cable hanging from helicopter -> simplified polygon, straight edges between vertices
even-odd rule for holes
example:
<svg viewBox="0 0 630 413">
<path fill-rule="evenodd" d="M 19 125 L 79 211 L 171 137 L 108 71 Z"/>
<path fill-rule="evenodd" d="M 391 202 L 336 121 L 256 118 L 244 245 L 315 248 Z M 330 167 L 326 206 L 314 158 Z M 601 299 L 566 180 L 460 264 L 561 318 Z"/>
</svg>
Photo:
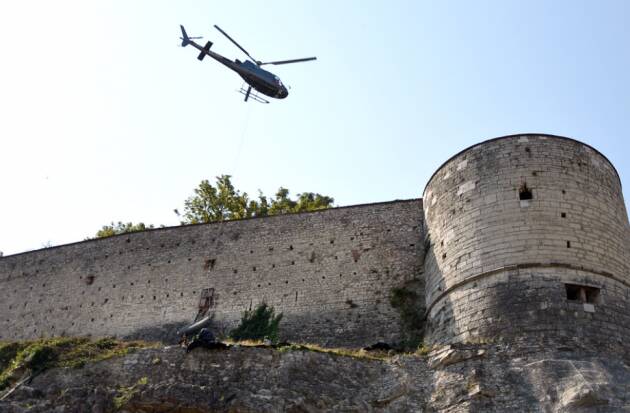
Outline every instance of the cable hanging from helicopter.
<svg viewBox="0 0 630 413">
<path fill-rule="evenodd" d="M 242 62 L 237 59 L 233 61 L 210 50 L 213 43 L 209 41 L 203 47 L 193 40 L 201 37 L 189 37 L 186 32 L 184 26 L 180 25 L 182 36 L 182 48 L 191 45 L 200 51 L 198 58 L 201 62 L 207 56 L 211 57 L 237 73 L 246 82 L 247 86 L 243 85 L 238 92 L 244 95 L 247 102 L 250 97 L 254 100 L 261 103 L 270 103 L 255 92 L 252 95 L 252 89 L 264 95 L 278 99 L 285 99 L 288 95 L 288 89 L 282 82 L 279 77 L 268 71 L 261 68 L 264 65 L 278 65 L 310 61 L 316 60 L 316 57 L 312 57 L 277 61 L 263 62 L 254 58 L 238 43 L 233 39 L 224 31 L 216 25 L 213 26 L 226 37 L 244 53 L 250 60 L 246 60 Z"/>
</svg>

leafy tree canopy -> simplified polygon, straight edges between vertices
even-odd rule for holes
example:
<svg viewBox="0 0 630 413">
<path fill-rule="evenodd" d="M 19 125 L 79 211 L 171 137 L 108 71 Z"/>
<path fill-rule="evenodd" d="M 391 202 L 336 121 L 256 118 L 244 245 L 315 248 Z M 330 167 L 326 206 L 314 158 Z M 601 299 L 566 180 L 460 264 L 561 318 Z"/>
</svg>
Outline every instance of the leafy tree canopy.
<svg viewBox="0 0 630 413">
<path fill-rule="evenodd" d="M 334 199 L 317 193 L 307 192 L 298 194 L 295 200 L 290 198 L 288 189 L 280 187 L 274 198 L 268 198 L 259 191 L 257 199 L 251 199 L 247 193 L 235 189 L 232 183 L 230 174 L 216 177 L 216 182 L 214 186 L 207 180 L 203 180 L 195 190 L 195 194 L 184 202 L 183 224 L 207 223 L 227 220 L 283 214 L 286 213 L 312 211 L 333 207 Z M 175 211 L 179 216 L 179 211 Z"/>
<path fill-rule="evenodd" d="M 154 226 L 152 225 L 147 226 L 143 223 L 134 224 L 130 222 L 124 223 L 119 221 L 118 223 L 114 224 L 113 222 L 109 225 L 102 226 L 104 227 L 96 233 L 96 238 L 104 238 L 109 237 L 115 235 L 126 233 L 136 232 L 154 228 Z"/>
<path fill-rule="evenodd" d="M 298 193 L 296 199 L 291 199 L 288 188 L 280 187 L 274 197 L 267 197 L 259 190 L 257 198 L 250 198 L 246 192 L 242 192 L 235 188 L 231 181 L 231 175 L 222 175 L 217 177 L 214 185 L 204 179 L 194 191 L 194 195 L 185 200 L 183 215 L 175 208 L 175 213 L 182 218 L 181 225 L 207 223 L 228 220 L 319 210 L 333 207 L 334 198 L 316 193 L 310 192 Z M 124 223 L 120 221 L 103 226 L 96 234 L 96 238 L 103 238 L 120 234 L 142 231 L 154 228 L 154 225 L 146 225 L 142 222 L 135 224 L 131 222 Z"/>
</svg>

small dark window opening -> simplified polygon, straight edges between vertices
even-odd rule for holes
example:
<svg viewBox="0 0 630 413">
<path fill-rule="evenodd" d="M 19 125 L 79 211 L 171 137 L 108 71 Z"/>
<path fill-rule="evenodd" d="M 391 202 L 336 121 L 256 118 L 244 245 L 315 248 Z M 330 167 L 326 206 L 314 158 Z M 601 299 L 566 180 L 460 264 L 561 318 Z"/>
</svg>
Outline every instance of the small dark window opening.
<svg viewBox="0 0 630 413">
<path fill-rule="evenodd" d="M 580 302 L 582 303 L 599 304 L 600 300 L 600 288 L 587 286 L 578 285 L 570 284 L 565 284 L 566 292 L 567 296 L 567 300 L 572 301 Z"/>
<path fill-rule="evenodd" d="M 527 183 L 523 183 L 519 188 L 519 196 L 520 200 L 529 200 L 533 199 L 533 195 L 531 189 L 527 187 Z"/>
<path fill-rule="evenodd" d="M 561 218 L 566 218 L 566 213 L 564 212 L 561 213 Z"/>
<path fill-rule="evenodd" d="M 571 248 L 571 242 L 569 241 L 567 241 L 567 248 Z"/>
</svg>

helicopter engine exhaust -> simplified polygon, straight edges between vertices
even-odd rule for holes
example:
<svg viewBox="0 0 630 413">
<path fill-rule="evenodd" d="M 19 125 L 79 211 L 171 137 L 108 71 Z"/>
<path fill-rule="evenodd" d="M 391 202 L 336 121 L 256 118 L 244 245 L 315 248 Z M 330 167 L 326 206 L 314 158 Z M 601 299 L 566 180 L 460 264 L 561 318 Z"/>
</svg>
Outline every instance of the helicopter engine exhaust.
<svg viewBox="0 0 630 413">
<path fill-rule="evenodd" d="M 202 61 L 206 55 L 206 52 L 208 52 L 213 43 L 209 41 L 208 41 L 201 52 L 198 56 L 198 60 Z"/>
</svg>

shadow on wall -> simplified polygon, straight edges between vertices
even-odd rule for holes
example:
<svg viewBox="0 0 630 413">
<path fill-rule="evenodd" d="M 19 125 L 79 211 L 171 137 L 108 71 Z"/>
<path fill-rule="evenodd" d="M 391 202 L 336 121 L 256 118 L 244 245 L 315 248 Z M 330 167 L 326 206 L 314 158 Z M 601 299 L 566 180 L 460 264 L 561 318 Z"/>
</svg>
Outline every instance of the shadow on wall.
<svg viewBox="0 0 630 413">
<path fill-rule="evenodd" d="M 428 236 L 425 242 L 425 279 L 432 283 L 426 286 L 426 304 L 427 308 L 426 323 L 425 343 L 431 345 L 451 342 L 454 337 L 458 336 L 460 332 L 456 328 L 456 322 L 450 295 L 439 298 L 446 290 L 443 273 L 436 259 L 434 246 Z"/>
<path fill-rule="evenodd" d="M 179 343 L 179 337 L 177 332 L 190 324 L 191 323 L 168 323 L 166 324 L 157 324 L 153 326 L 140 328 L 129 334 L 122 337 L 124 339 L 150 341 L 158 341 L 170 345 Z"/>
<path fill-rule="evenodd" d="M 425 289 L 425 278 L 421 276 L 410 280 L 398 287 L 394 288 L 390 291 L 390 305 L 399 313 L 400 319 L 400 341 L 393 346 L 401 350 L 414 351 L 422 344 L 423 340 L 425 325 L 425 315 L 426 309 L 424 293 Z"/>
</svg>

